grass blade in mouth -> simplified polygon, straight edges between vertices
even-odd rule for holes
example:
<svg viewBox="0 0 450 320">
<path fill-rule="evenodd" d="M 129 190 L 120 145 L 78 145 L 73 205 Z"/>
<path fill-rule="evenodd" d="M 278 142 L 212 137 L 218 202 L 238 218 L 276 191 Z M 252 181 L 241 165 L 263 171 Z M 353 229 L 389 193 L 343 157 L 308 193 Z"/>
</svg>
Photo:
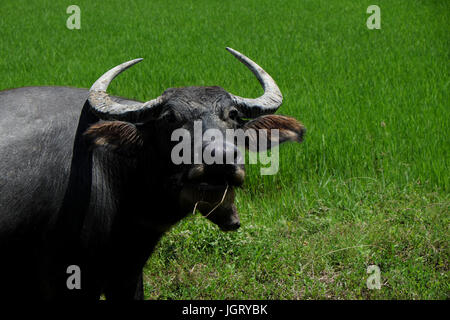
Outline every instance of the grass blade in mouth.
<svg viewBox="0 0 450 320">
<path fill-rule="evenodd" d="M 223 203 L 227 193 L 229 186 L 227 182 L 226 187 L 220 202 L 218 202 L 215 206 L 209 213 L 204 216 L 207 217 L 214 211 Z M 202 200 L 200 200 L 195 203 L 194 208 L 192 212 L 192 214 L 196 214 L 195 213 L 198 203 L 203 202 L 205 202 Z"/>
</svg>

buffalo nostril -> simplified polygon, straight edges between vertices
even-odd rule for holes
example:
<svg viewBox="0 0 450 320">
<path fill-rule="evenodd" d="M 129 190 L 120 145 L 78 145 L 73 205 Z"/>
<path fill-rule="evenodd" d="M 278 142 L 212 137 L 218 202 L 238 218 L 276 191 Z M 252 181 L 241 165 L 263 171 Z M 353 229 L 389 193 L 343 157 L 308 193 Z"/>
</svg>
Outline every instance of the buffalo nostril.
<svg viewBox="0 0 450 320">
<path fill-rule="evenodd" d="M 235 169 L 233 176 L 233 180 L 235 185 L 239 185 L 238 186 L 243 184 L 245 179 L 245 172 L 241 167 L 237 166 Z"/>
<path fill-rule="evenodd" d="M 195 165 L 194 167 L 189 170 L 188 175 L 188 180 L 194 180 L 200 178 L 204 175 L 204 165 Z"/>
</svg>

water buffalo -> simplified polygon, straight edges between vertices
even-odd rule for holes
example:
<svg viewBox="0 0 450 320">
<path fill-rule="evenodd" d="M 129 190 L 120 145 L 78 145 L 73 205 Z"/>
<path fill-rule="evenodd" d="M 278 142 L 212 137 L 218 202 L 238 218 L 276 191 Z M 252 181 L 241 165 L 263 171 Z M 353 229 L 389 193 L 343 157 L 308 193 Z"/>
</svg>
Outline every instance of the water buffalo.
<svg viewBox="0 0 450 320">
<path fill-rule="evenodd" d="M 264 93 L 261 97 L 253 99 L 236 96 L 219 87 L 194 87 L 170 88 L 160 96 L 144 103 L 123 98 L 110 96 L 106 93 L 108 85 L 121 72 L 142 59 L 137 59 L 122 64 L 108 71 L 95 82 L 90 90 L 66 87 L 26 87 L 0 91 L 0 298 L 59 299 L 63 298 L 96 299 L 103 293 L 107 299 L 143 299 L 142 269 L 161 236 L 172 226 L 197 208 L 201 213 L 223 230 L 234 230 L 240 227 L 238 212 L 234 202 L 234 189 L 243 185 L 245 174 L 242 162 L 175 164 L 170 155 L 176 143 L 171 136 L 175 129 L 183 128 L 189 132 L 194 131 L 194 122 L 200 122 L 204 130 L 213 128 L 223 132 L 228 129 L 257 130 L 268 130 L 267 139 L 271 139 L 270 130 L 278 129 L 279 142 L 290 141 L 301 142 L 305 130 L 302 124 L 293 118 L 273 114 L 282 104 L 282 94 L 273 79 L 253 61 L 235 50 L 226 48 L 253 72 L 263 87 Z M 201 141 L 201 148 L 209 148 L 233 159 L 242 159 L 242 154 L 234 144 Z M 82 285 L 73 287 L 67 286 L 72 266 L 77 266 Z"/>
</svg>

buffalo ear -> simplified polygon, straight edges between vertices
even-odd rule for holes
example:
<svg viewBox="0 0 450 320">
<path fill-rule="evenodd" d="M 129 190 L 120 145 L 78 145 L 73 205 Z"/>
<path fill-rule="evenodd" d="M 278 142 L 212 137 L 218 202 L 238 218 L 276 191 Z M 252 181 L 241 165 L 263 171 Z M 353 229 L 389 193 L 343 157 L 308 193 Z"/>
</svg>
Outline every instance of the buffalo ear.
<svg viewBox="0 0 450 320">
<path fill-rule="evenodd" d="M 121 153 L 130 155 L 136 152 L 143 144 L 143 138 L 141 133 L 135 125 L 129 122 L 115 121 L 104 121 L 92 125 L 85 131 L 84 136 L 89 140 L 93 147 L 101 147 Z"/>
<path fill-rule="evenodd" d="M 265 115 L 257 118 L 246 123 L 243 128 L 248 137 L 248 140 L 245 147 L 251 151 L 265 151 L 260 146 L 259 139 L 266 138 L 266 148 L 269 149 L 273 146 L 289 141 L 302 142 L 304 134 L 306 133 L 306 129 L 303 124 L 294 118 L 280 115 Z M 278 129 L 278 141 L 273 135 L 271 130 Z M 259 131 L 265 131 L 266 135 L 263 134 Z"/>
</svg>

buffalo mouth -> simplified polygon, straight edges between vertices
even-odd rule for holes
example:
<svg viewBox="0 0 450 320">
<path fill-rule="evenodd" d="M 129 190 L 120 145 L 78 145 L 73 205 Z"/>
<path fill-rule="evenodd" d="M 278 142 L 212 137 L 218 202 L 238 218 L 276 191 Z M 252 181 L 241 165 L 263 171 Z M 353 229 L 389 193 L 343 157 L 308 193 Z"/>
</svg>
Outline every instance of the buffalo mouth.
<svg viewBox="0 0 450 320">
<path fill-rule="evenodd" d="M 189 211 L 194 213 L 196 209 L 206 218 L 217 225 L 222 231 L 232 231 L 238 229 L 240 226 L 240 222 L 238 212 L 234 202 L 235 198 L 235 190 L 236 186 L 229 183 L 229 181 L 222 179 L 202 179 L 185 183 L 184 182 L 180 195 L 180 202 L 182 207 Z"/>
</svg>

